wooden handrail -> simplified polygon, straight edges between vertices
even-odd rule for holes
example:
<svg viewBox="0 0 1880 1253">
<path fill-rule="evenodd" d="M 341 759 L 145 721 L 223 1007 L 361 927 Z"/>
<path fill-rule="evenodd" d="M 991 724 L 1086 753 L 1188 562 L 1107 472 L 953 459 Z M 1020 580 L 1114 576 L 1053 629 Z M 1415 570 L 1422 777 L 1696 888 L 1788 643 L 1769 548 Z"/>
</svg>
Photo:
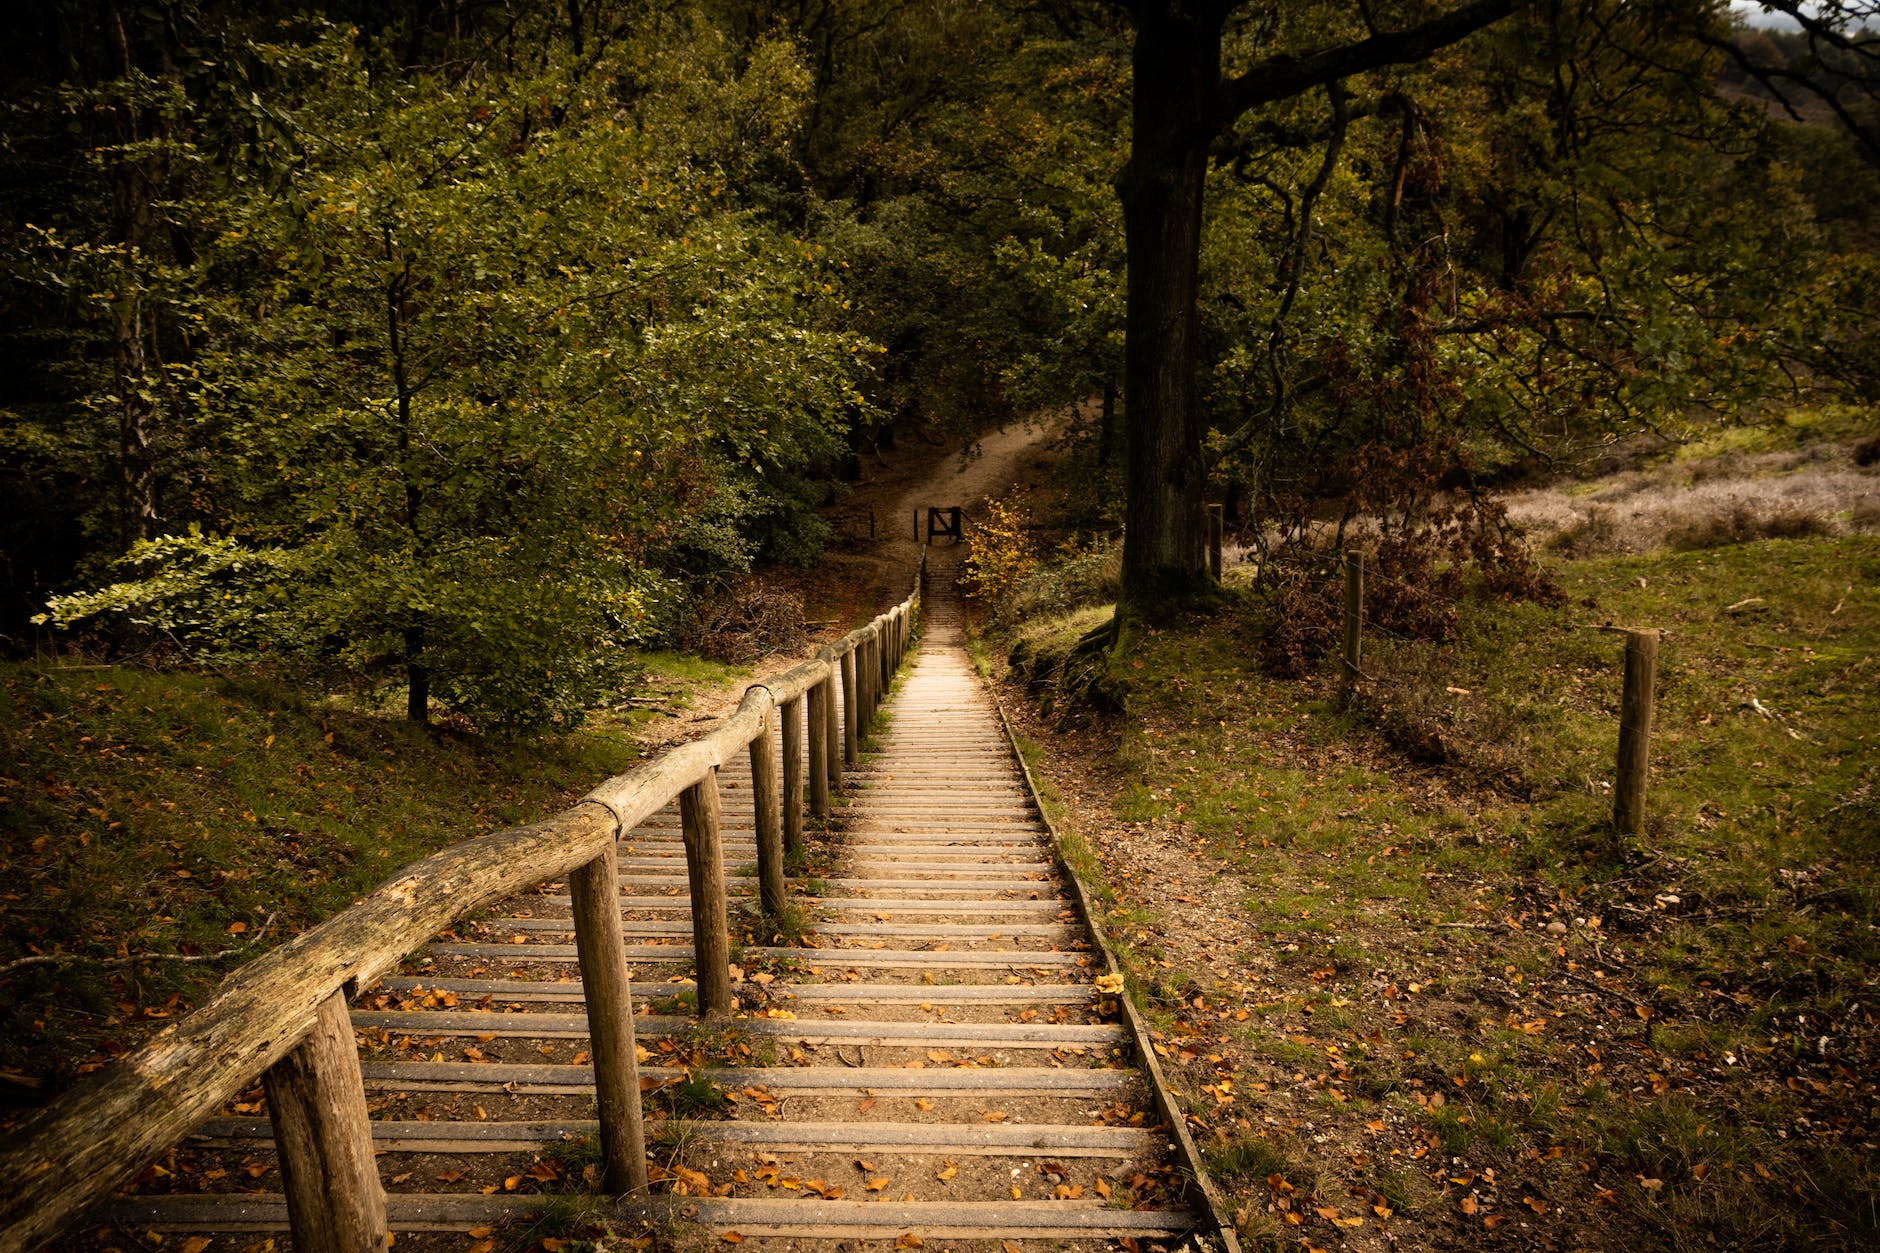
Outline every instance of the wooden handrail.
<svg viewBox="0 0 1880 1253">
<path fill-rule="evenodd" d="M 813 658 L 747 689 L 736 712 L 714 731 L 605 781 L 568 809 L 538 822 L 469 839 L 406 867 L 360 901 L 230 974 L 203 1005 L 163 1028 L 136 1050 L 30 1116 L 0 1144 L 0 1175 L 9 1185 L 0 1199 L 0 1253 L 27 1253 L 49 1239 L 298 1049 L 319 1024 L 323 1007 L 338 993 L 351 1000 L 450 925 L 497 900 L 591 865 L 611 851 L 617 836 L 634 828 L 765 735 L 776 706 L 829 691 L 843 670 L 831 657 L 849 655 L 895 614 L 919 606 L 925 560 L 908 598 Z M 857 705 L 852 683 L 844 704 Z"/>
</svg>

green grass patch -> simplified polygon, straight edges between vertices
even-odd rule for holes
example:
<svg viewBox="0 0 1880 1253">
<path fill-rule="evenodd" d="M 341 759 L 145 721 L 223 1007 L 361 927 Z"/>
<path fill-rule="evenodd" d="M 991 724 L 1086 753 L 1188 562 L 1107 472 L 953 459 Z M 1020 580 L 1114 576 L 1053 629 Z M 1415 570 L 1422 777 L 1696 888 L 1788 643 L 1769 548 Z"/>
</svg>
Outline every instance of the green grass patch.
<svg viewBox="0 0 1880 1253">
<path fill-rule="evenodd" d="M 71 669 L 11 662 L 0 666 L 0 891 L 0 966 L 23 956 L 57 954 L 93 959 L 29 966 L 0 977 L 0 1067 L 31 1094 L 45 1095 L 187 1009 L 233 967 L 345 906 L 410 862 L 469 837 L 555 813 L 600 780 L 631 765 L 639 751 L 616 729 L 599 728 L 566 738 L 506 740 L 418 730 L 405 723 L 309 700 L 273 684 L 123 668 Z M 154 961 L 100 966 L 136 954 L 214 954 L 233 947 L 240 951 L 217 962 Z"/>
</svg>

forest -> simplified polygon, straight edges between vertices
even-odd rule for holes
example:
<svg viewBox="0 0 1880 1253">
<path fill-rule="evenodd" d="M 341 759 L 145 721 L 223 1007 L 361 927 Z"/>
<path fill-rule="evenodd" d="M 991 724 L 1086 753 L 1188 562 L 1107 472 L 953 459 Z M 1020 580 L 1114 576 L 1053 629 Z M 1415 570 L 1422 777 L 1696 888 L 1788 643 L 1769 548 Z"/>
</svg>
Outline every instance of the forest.
<svg viewBox="0 0 1880 1253">
<path fill-rule="evenodd" d="M 1281 550 L 1318 520 L 1392 519 L 1404 563 L 1464 548 L 1515 589 L 1532 571 L 1490 497 L 1497 481 L 1641 435 L 1668 440 L 1808 395 L 1870 401 L 1877 387 L 1872 45 L 1847 5 L 1797 30 L 1749 30 L 1718 4 L 1193 5 L 1166 32 L 1129 4 L 190 4 L 35 4 L 8 45 L 1 476 L 7 646 L 24 653 L 82 636 L 107 649 L 264 666 L 308 688 L 401 689 L 416 721 L 436 704 L 485 725 L 570 726 L 621 676 L 624 651 L 678 639 L 706 590 L 759 564 L 813 562 L 827 529 L 816 513 L 869 450 L 913 438 L 969 446 L 977 433 L 1072 404 L 1085 523 L 1124 531 L 1128 603 L 1201 592 L 1203 504 L 1222 500 L 1237 530 Z"/>
<path fill-rule="evenodd" d="M 235 987 L 270 1032 L 264 972 L 333 937 L 416 868 L 526 844 L 554 874 L 470 903 L 430 900 L 429 949 L 373 955 L 374 978 L 323 985 L 365 1137 L 475 1119 L 500 1147 L 451 1167 L 364 1157 L 368 1227 L 450 1193 L 477 1252 L 718 1246 L 785 1193 L 853 1224 L 892 1188 L 931 1226 L 974 1188 L 1007 1217 L 1210 1224 L 1248 1248 L 1858 1248 L 1879 1240 L 1880 1036 L 1870 999 L 1880 952 L 1880 687 L 1880 3 L 1856 0 L 36 0 L 0 49 L 0 1003 L 0 1162 L 42 1152 L 17 1134 L 115 1084 Z M 156 1231 L 84 1206 L 276 1188 L 258 1120 L 286 1083 L 218 1062 L 197 1072 L 218 1136 L 69 1181 L 70 1247 L 170 1247 Z M 648 1032 L 655 1140 L 620 1148 L 629 1098 L 592 1097 L 594 1017 L 541 1039 L 418 1025 L 421 1012 L 582 1003 L 596 934 L 639 964 L 607 999 Z M 941 1148 L 910 1171 L 828 1147 L 797 1179 L 706 1147 L 734 1121 L 761 1149 L 781 1102 L 750 1074 L 790 1049 L 788 1082 L 883 1085 L 809 1107 Z M 1136 1084 L 1117 1099 L 913 1097 L 915 1082 L 998 1083 L 1008 1046 L 1066 1077 Z M 1023 832 L 1036 877 L 928 883 L 888 858 L 869 804 L 919 849 L 1008 877 Z M 1004 1175 L 1030 1124 L 1083 1146 L 1154 1141 L 1140 1169 L 1047 1158 Z M 656 1191 L 708 1209 L 683 1233 L 610 1205 L 648 1146 Z M 537 1143 L 549 1106 L 468 1067 L 553 1070 L 561 1140 Z M 875 949 L 888 975 L 822 977 L 822 945 Z M 586 789 L 672 771 L 630 818 Z M 1141 1083 L 1083 1046 L 1130 1026 Z M 922 542 L 927 507 L 964 509 L 964 543 Z M 943 776 L 959 718 L 974 728 L 972 785 Z M 29 1240 L 59 1223 L 8 1210 L 0 1241 Z M 460 1222 L 414 1232 L 418 1250 L 464 1248 Z M 994 957 L 1020 934 L 1061 976 Z M 1167 1248 L 1121 1228 L 1065 1247 Z M 878 1033 L 872 1058 L 796 1048 Z M 606 851 L 555 862 L 564 828 Z M 935 1039 L 897 1047 L 915 1004 Z"/>
</svg>

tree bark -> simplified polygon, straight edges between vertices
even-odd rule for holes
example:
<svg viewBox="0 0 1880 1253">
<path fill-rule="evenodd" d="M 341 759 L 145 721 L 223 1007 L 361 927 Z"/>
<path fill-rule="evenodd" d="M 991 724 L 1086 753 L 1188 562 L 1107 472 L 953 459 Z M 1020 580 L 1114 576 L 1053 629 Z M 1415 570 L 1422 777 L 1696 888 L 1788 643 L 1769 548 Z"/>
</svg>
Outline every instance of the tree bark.
<svg viewBox="0 0 1880 1253">
<path fill-rule="evenodd" d="M 1221 12 L 1145 4 L 1138 7 L 1133 62 L 1132 154 L 1116 183 L 1124 211 L 1128 273 L 1124 386 L 1128 453 L 1122 600 L 1137 609 L 1211 587 L 1205 556 L 1203 421 L 1197 407 L 1198 321 L 1197 298 L 1204 187 L 1209 145 L 1215 134 L 1216 95 L 1221 79 Z"/>
</svg>

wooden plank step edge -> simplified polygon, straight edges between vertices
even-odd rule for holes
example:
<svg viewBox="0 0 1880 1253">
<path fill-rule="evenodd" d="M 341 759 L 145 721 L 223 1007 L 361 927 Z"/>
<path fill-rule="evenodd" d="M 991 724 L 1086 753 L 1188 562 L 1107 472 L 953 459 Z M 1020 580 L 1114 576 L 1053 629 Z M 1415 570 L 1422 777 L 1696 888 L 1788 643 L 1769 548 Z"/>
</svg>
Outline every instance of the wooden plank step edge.
<svg viewBox="0 0 1880 1253">
<path fill-rule="evenodd" d="M 1181 1236 L 1196 1227 L 1196 1216 L 1184 1210 L 1127 1210 L 1092 1201 L 898 1202 L 685 1198 L 599 1202 L 620 1219 L 690 1220 L 714 1229 L 803 1238 L 894 1239 L 905 1232 L 935 1239 L 1018 1237 L 1028 1239 L 1071 1239 L 1110 1236 Z M 263 1194 L 172 1195 L 117 1198 L 91 1212 L 92 1219 L 142 1230 L 228 1233 L 284 1231 L 287 1207 L 281 1194 Z M 395 1232 L 449 1231 L 531 1213 L 546 1201 L 541 1196 L 391 1193 L 386 1197 L 388 1219 Z"/>
<path fill-rule="evenodd" d="M 819 1121 L 797 1122 L 647 1119 L 647 1134 L 682 1128 L 685 1136 L 727 1143 L 816 1151 L 830 1149 L 880 1151 L 915 1148 L 935 1155 L 995 1155 L 1041 1151 L 1073 1156 L 1124 1156 L 1156 1152 L 1167 1136 L 1139 1128 L 1068 1124 L 995 1124 Z M 600 1126 L 596 1120 L 541 1122 L 376 1121 L 370 1125 L 375 1146 L 410 1144 L 414 1151 L 449 1151 L 425 1146 L 440 1144 L 533 1146 L 592 1135 Z M 212 1119 L 189 1134 L 192 1140 L 217 1143 L 273 1141 L 273 1128 L 267 1118 Z M 453 1151 L 497 1151 L 487 1147 Z"/>
<path fill-rule="evenodd" d="M 692 1071 L 723 1087 L 761 1086 L 775 1092 L 846 1092 L 862 1090 L 938 1096 L 964 1092 L 980 1094 L 1088 1095 L 1112 1092 L 1129 1086 L 1139 1075 L 1135 1069 L 1103 1067 L 982 1067 L 966 1066 L 886 1067 L 774 1067 L 710 1068 Z M 592 1090 L 592 1067 L 538 1063 L 400 1062 L 361 1062 L 366 1085 L 383 1090 L 426 1082 L 464 1083 L 499 1088 L 513 1083 L 519 1088 L 542 1086 Z M 686 1069 L 642 1065 L 639 1074 L 657 1080 L 682 1077 Z"/>
</svg>

